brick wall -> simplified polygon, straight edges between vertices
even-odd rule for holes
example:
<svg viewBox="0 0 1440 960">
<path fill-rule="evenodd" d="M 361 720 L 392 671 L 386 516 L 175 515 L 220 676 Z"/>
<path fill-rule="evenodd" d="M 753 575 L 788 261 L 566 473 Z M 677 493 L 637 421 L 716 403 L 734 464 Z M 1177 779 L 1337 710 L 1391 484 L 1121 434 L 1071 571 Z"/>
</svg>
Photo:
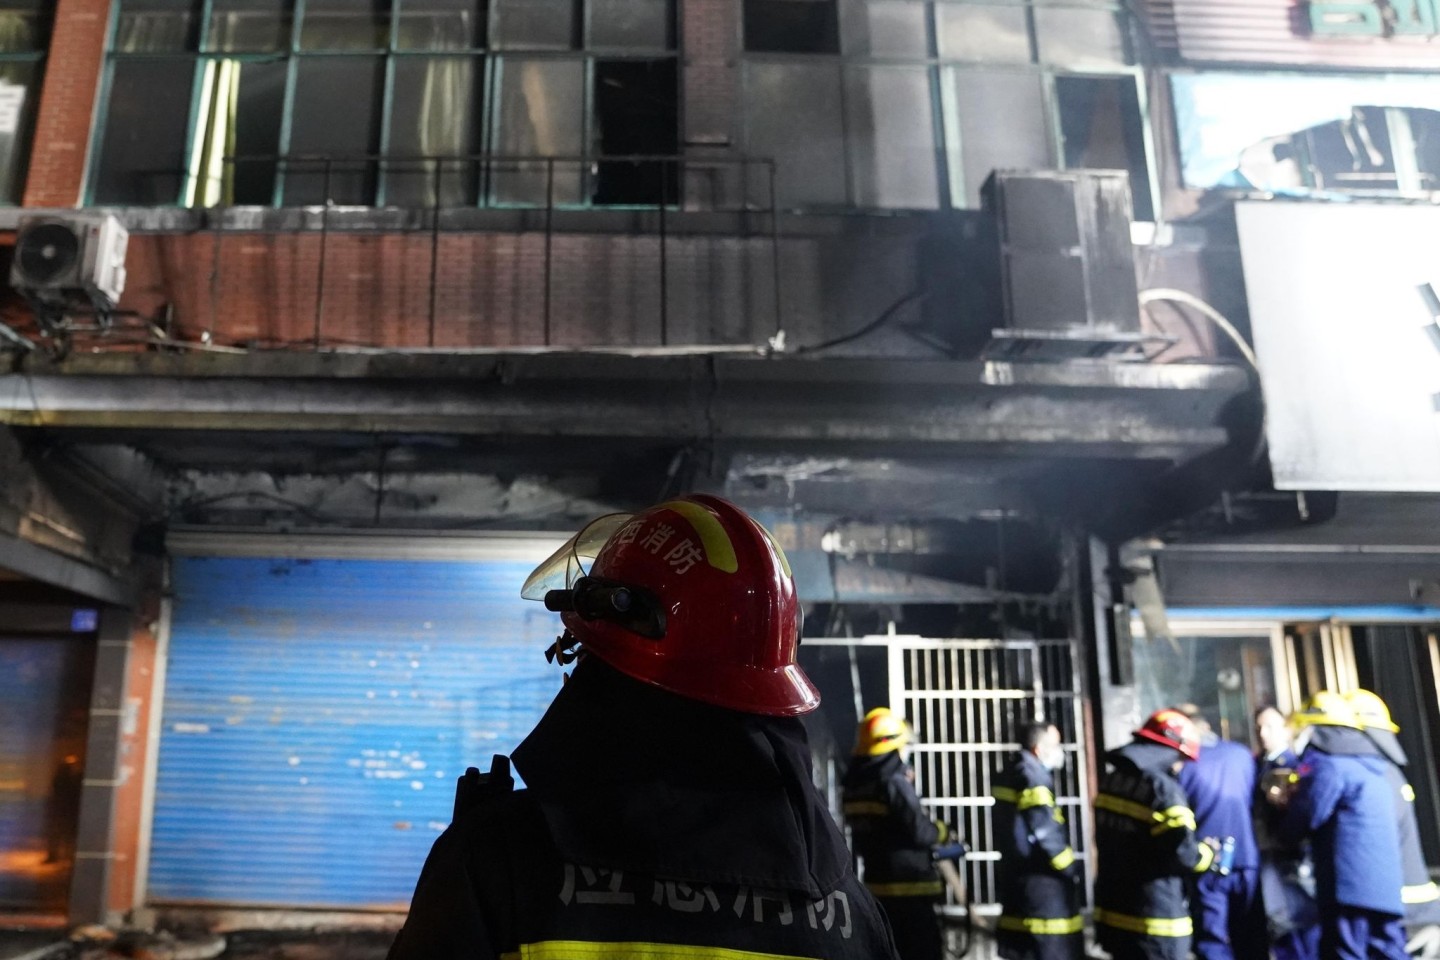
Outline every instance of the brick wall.
<svg viewBox="0 0 1440 960">
<path fill-rule="evenodd" d="M 324 241 L 324 300 L 319 315 L 322 342 L 381 347 L 501 347 L 546 345 L 545 241 L 543 233 L 445 233 L 436 247 L 433 340 L 431 312 L 431 242 L 428 233 L 331 233 Z M 128 259 L 129 281 L 122 307 L 154 316 L 163 304 L 173 304 L 176 337 L 195 342 L 208 330 L 214 343 L 251 346 L 307 345 L 315 335 L 322 241 L 318 232 L 299 233 L 139 234 L 132 237 Z M 564 346 L 662 344 L 661 290 L 658 235 L 570 234 L 556 234 L 551 244 L 548 344 Z M 790 345 L 818 342 L 858 329 L 916 284 L 916 236 L 852 235 L 783 238 L 779 254 L 781 320 Z M 671 235 L 666 242 L 666 342 L 673 344 L 764 344 L 776 331 L 775 263 L 770 239 L 728 235 Z M 866 352 L 890 352 L 882 336 L 860 344 Z"/>
<path fill-rule="evenodd" d="M 73 207 L 81 202 L 88 141 L 101 74 L 111 0 L 58 0 L 50 49 L 45 65 L 44 80 L 22 205 L 32 207 Z"/>
</svg>

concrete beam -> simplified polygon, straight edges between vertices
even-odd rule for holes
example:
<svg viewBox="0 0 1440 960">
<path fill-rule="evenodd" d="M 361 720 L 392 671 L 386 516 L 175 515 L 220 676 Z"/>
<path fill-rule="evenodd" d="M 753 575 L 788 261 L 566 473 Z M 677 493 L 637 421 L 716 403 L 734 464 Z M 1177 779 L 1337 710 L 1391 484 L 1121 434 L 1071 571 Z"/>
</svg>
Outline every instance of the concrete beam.
<svg viewBox="0 0 1440 960">
<path fill-rule="evenodd" d="M 138 586 L 133 580 L 107 572 L 14 535 L 0 532 L 0 567 L 40 582 L 65 589 L 89 598 L 126 607 L 133 606 L 138 595 Z"/>
<path fill-rule="evenodd" d="M 0 423 L 18 427 L 237 431 L 316 431 L 449 434 L 513 439 L 610 438 L 623 441 L 695 438 L 756 449 L 841 448 L 947 454 L 1184 460 L 1227 443 L 1222 417 L 1227 405 L 1250 388 L 1242 370 L 1222 365 L 1034 364 L 717 357 L 634 357 L 607 355 L 502 355 L 461 357 L 292 354 L 266 358 L 276 365 L 264 377 L 256 356 L 181 357 L 136 363 L 131 374 L 16 374 L 0 377 Z"/>
</svg>

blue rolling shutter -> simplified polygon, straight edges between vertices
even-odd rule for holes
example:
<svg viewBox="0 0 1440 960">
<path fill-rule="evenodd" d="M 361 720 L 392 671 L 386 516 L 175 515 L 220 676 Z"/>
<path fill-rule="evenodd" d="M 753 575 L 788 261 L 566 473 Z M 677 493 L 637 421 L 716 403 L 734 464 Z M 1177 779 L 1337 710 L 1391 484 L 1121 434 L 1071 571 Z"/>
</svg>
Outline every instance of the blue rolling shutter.
<svg viewBox="0 0 1440 960">
<path fill-rule="evenodd" d="M 175 557 L 173 567 L 174 600 L 148 882 L 150 901 L 348 908 L 405 907 L 430 844 L 450 820 L 455 779 L 467 765 L 487 766 L 492 753 L 509 753 L 534 725 L 560 686 L 561 675 L 542 655 L 557 631 L 556 616 L 517 594 L 532 563 Z"/>
</svg>

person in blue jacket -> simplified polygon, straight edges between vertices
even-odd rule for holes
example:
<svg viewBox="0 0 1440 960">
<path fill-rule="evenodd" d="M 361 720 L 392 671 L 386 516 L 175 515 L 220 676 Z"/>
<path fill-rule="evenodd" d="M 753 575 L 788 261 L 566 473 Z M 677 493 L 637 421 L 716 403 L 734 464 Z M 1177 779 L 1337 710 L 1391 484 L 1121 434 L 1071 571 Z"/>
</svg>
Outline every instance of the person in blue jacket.
<svg viewBox="0 0 1440 960">
<path fill-rule="evenodd" d="M 1177 708 L 1194 722 L 1200 734 L 1201 746 L 1198 761 L 1183 766 L 1178 777 L 1195 814 L 1197 835 L 1231 851 L 1229 863 L 1198 876 L 1191 906 L 1196 928 L 1193 950 L 1203 960 L 1266 960 L 1268 953 L 1264 909 L 1259 896 L 1259 853 L 1254 834 L 1252 805 L 1255 788 L 1255 762 L 1248 748 L 1218 737 L 1198 707 L 1188 703 Z"/>
<path fill-rule="evenodd" d="M 1257 710 L 1254 717 L 1257 740 L 1261 747 L 1256 758 L 1256 795 L 1254 803 L 1255 832 L 1261 860 L 1260 886 L 1274 960 L 1317 960 L 1319 953 L 1319 916 L 1313 897 L 1313 871 L 1306 850 L 1280 842 L 1279 832 L 1284 813 L 1283 807 L 1268 801 L 1288 792 L 1300 762 L 1292 749 L 1293 732 L 1284 715 L 1273 705 L 1264 705 Z"/>
<path fill-rule="evenodd" d="M 1401 895 L 1403 876 L 1394 804 L 1385 769 L 1386 761 L 1372 741 L 1363 733 L 1353 708 L 1338 694 L 1321 690 L 1291 719 L 1300 730 L 1301 756 L 1298 779 L 1281 824 L 1282 839 L 1295 844 L 1307 836 L 1311 839 L 1322 930 L 1320 952 L 1324 960 L 1407 960 L 1402 922 L 1404 911 Z"/>
</svg>

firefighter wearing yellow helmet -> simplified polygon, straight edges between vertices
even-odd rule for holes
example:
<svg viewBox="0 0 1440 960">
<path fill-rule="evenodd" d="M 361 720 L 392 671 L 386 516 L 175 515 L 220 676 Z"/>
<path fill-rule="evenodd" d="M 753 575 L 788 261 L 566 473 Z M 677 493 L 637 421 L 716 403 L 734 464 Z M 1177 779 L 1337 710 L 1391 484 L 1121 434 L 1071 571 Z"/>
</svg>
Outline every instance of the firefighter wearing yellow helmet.
<svg viewBox="0 0 1440 960">
<path fill-rule="evenodd" d="M 1317 900 L 1321 917 L 1320 955 L 1328 959 L 1381 958 L 1405 960 L 1400 843 L 1386 770 L 1389 763 L 1364 731 L 1353 704 L 1336 692 L 1322 691 L 1314 695 L 1291 719 L 1300 731 L 1296 744 L 1300 757 L 1297 782 L 1280 825 L 1281 841 L 1295 845 L 1308 838 L 1313 852 Z"/>
<path fill-rule="evenodd" d="M 906 761 L 906 749 L 914 736 L 908 724 L 896 712 L 884 707 L 869 711 L 858 726 L 853 759 L 843 781 L 843 812 L 851 829 L 855 851 L 864 863 L 864 882 L 888 914 L 900 960 L 941 960 L 943 949 L 935 912 L 944 889 L 931 852 L 950 837 L 946 825 L 927 816 L 913 785 L 913 772 Z"/>
<path fill-rule="evenodd" d="M 1395 800 L 1403 873 L 1402 898 L 1407 936 L 1413 945 L 1410 953 L 1418 953 L 1418 942 L 1440 942 L 1440 888 L 1431 880 L 1422 849 L 1415 809 L 1415 793 L 1404 772 L 1408 758 L 1397 736 L 1399 731 L 1384 700 L 1371 691 L 1360 689 L 1346 695 L 1346 699 L 1367 736 L 1387 759 L 1386 774 Z"/>
</svg>

